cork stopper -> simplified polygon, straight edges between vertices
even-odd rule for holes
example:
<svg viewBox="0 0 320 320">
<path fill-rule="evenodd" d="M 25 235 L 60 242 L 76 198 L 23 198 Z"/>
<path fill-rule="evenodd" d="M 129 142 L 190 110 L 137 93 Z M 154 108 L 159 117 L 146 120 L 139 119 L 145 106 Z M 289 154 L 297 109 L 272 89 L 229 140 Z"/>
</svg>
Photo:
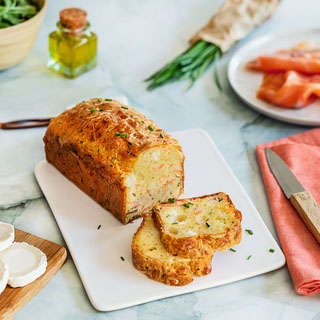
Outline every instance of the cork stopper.
<svg viewBox="0 0 320 320">
<path fill-rule="evenodd" d="M 60 22 L 63 27 L 71 30 L 75 30 L 82 29 L 86 26 L 87 20 L 86 21 L 87 16 L 87 12 L 81 9 L 77 8 L 68 8 L 60 11 Z"/>
</svg>

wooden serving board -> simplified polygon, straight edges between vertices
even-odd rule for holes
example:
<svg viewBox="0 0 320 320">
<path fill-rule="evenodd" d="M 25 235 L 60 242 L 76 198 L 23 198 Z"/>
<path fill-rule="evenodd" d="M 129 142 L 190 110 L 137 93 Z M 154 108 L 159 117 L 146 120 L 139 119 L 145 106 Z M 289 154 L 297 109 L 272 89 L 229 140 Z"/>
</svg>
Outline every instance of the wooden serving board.
<svg viewBox="0 0 320 320">
<path fill-rule="evenodd" d="M 21 242 L 25 242 L 38 248 L 46 254 L 47 258 L 47 265 L 46 272 L 40 277 L 26 286 L 19 288 L 12 288 L 8 286 L 6 288 L 0 295 L 0 319 L 3 320 L 12 319 L 15 313 L 21 308 L 44 287 L 63 265 L 66 259 L 67 255 L 66 249 L 62 246 L 23 231 L 15 229 L 15 241 Z"/>
</svg>

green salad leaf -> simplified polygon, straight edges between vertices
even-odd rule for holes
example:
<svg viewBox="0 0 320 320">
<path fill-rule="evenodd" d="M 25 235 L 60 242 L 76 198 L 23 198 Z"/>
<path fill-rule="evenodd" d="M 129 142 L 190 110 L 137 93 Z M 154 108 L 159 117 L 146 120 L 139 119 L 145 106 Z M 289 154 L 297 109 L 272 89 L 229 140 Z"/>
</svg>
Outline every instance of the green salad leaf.
<svg viewBox="0 0 320 320">
<path fill-rule="evenodd" d="M 0 0 L 0 28 L 6 28 L 23 22 L 29 19 L 35 15 L 38 11 L 37 6 L 35 1 L 31 0 Z"/>
</svg>

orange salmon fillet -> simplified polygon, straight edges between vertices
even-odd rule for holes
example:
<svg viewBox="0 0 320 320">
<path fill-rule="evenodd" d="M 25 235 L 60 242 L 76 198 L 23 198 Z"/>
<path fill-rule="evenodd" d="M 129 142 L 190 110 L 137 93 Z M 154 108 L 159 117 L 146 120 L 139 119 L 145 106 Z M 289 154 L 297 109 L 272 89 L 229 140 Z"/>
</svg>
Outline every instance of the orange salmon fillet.
<svg viewBox="0 0 320 320">
<path fill-rule="evenodd" d="M 251 69 L 269 72 L 273 72 L 282 71 L 292 70 L 308 74 L 320 74 L 320 49 L 307 49 L 295 48 L 290 50 L 282 50 L 275 53 L 271 54 L 262 55 L 251 61 L 247 63 L 247 67 Z"/>
<path fill-rule="evenodd" d="M 263 82 L 257 92 L 257 97 L 273 104 L 284 107 L 299 108 L 304 107 L 313 102 L 318 97 L 320 97 L 320 75 L 307 76 L 295 71 L 285 71 L 287 72 L 275 73 L 266 73 L 264 76 Z"/>
</svg>

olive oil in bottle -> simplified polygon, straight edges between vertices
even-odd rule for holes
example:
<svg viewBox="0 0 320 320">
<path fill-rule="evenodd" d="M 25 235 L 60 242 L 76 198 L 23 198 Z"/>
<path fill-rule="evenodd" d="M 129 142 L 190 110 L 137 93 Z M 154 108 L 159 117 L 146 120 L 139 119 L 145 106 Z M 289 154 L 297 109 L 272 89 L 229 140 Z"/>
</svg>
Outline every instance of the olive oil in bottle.
<svg viewBox="0 0 320 320">
<path fill-rule="evenodd" d="M 49 36 L 49 57 L 47 65 L 49 69 L 62 74 L 68 77 L 72 78 L 76 77 L 85 72 L 90 70 L 96 66 L 97 42 L 97 38 L 96 34 L 90 31 L 90 25 L 87 21 L 87 14 L 84 10 L 76 8 L 71 8 L 60 11 L 60 21 L 57 22 L 57 26 L 58 30 L 52 32 Z"/>
</svg>

